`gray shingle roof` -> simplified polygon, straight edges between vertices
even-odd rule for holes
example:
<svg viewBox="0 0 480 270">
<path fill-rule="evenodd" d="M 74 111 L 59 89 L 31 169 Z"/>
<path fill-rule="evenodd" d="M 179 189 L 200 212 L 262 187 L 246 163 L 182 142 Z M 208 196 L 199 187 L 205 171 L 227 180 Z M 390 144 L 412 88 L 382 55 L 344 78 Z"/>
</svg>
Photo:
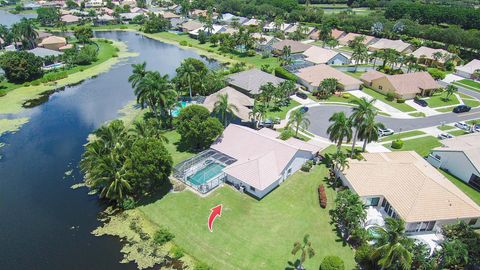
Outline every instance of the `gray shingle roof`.
<svg viewBox="0 0 480 270">
<path fill-rule="evenodd" d="M 229 84 L 235 87 L 240 88 L 252 95 L 260 94 L 260 87 L 270 82 L 277 85 L 285 80 L 270 74 L 262 71 L 258 69 L 252 69 L 250 70 L 241 72 L 233 74 L 228 77 Z"/>
</svg>

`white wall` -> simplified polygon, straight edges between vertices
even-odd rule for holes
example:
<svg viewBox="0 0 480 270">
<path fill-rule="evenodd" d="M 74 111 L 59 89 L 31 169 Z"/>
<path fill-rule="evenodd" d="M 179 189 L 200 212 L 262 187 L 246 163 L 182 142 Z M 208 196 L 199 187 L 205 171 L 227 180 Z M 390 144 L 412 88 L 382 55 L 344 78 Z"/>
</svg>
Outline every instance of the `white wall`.
<svg viewBox="0 0 480 270">
<path fill-rule="evenodd" d="M 462 77 L 469 79 L 471 79 L 472 75 L 472 74 L 462 71 L 458 70 L 456 70 L 455 74 Z"/>
<path fill-rule="evenodd" d="M 480 174 L 463 152 L 445 151 L 437 151 L 433 150 L 431 155 L 440 157 L 440 165 L 438 166 L 438 162 L 436 163 L 434 158 L 430 157 L 427 160 L 433 165 L 437 165 L 436 167 L 440 167 L 442 169 L 446 170 L 463 181 L 468 183 L 473 173 L 480 176 Z"/>
</svg>

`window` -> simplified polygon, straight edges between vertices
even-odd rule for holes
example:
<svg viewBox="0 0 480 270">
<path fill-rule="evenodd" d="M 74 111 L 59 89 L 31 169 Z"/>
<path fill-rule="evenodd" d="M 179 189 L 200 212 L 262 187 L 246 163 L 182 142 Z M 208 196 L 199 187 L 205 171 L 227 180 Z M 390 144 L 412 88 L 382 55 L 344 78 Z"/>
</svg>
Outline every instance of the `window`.
<svg viewBox="0 0 480 270">
<path fill-rule="evenodd" d="M 476 224 L 478 220 L 479 219 L 471 219 L 468 224 L 468 225 L 472 226 Z"/>
<path fill-rule="evenodd" d="M 473 173 L 468 183 L 475 189 L 480 191 L 480 177 L 474 174 Z"/>
<path fill-rule="evenodd" d="M 257 190 L 253 187 L 251 186 L 249 187 L 251 191 L 255 192 Z"/>
<path fill-rule="evenodd" d="M 429 231 L 433 230 L 434 224 L 435 226 L 435 221 L 431 221 L 427 222 L 422 222 L 421 226 L 420 227 L 420 231 Z"/>
<path fill-rule="evenodd" d="M 369 206 L 378 206 L 380 198 L 378 197 L 374 197 L 370 198 L 367 198 L 366 201 L 366 205 Z"/>
<path fill-rule="evenodd" d="M 383 90 L 383 87 L 379 85 L 379 87 L 378 85 L 379 90 Z"/>
<path fill-rule="evenodd" d="M 437 160 L 441 160 L 441 156 L 437 155 L 435 155 L 435 157 Z"/>
</svg>

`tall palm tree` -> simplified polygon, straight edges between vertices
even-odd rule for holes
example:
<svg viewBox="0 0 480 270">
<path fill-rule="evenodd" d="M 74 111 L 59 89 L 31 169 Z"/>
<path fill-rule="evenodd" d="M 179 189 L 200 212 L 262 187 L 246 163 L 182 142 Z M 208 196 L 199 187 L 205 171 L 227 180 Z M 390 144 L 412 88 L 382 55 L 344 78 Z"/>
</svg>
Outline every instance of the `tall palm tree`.
<svg viewBox="0 0 480 270">
<path fill-rule="evenodd" d="M 347 156 L 344 152 L 340 150 L 341 151 L 337 151 L 333 154 L 332 155 L 332 160 L 334 171 L 336 176 L 338 176 L 340 172 L 342 172 L 344 169 L 349 167 L 348 162 Z"/>
<path fill-rule="evenodd" d="M 355 69 L 354 71 L 356 72 L 359 64 L 367 61 L 369 56 L 367 46 L 362 42 L 358 42 L 353 48 L 351 59 L 355 61 Z"/>
<path fill-rule="evenodd" d="M 405 239 L 404 233 L 405 229 L 404 221 L 400 219 L 386 218 L 385 221 L 385 228 L 377 227 L 376 230 L 380 236 L 379 237 L 376 248 L 373 254 L 373 257 L 378 259 L 378 264 L 384 269 L 390 269 L 395 266 L 399 265 L 402 269 L 406 270 L 410 269 L 412 262 L 412 254 L 404 247 L 403 243 Z"/>
<path fill-rule="evenodd" d="M 364 141 L 363 144 L 362 151 L 365 152 L 367 144 L 373 141 L 378 141 L 379 137 L 379 131 L 380 129 L 384 129 L 385 127 L 382 123 L 375 121 L 376 113 L 372 114 L 367 114 L 363 122 L 358 127 L 359 130 L 358 137 Z"/>
<path fill-rule="evenodd" d="M 262 103 L 255 100 L 251 111 L 249 114 L 249 115 L 254 123 L 255 128 L 258 129 L 258 125 L 260 121 L 264 118 L 265 118 L 267 110 L 266 106 Z"/>
<path fill-rule="evenodd" d="M 446 94 L 446 98 L 445 99 L 447 100 L 451 99 L 449 98 L 458 91 L 458 88 L 456 86 L 449 84 L 445 89 Z"/>
<path fill-rule="evenodd" d="M 229 103 L 228 98 L 228 94 L 226 93 L 224 94 L 220 94 L 218 95 L 218 99 L 214 104 L 213 112 L 218 116 L 220 121 L 223 122 L 223 123 L 225 127 L 228 125 L 229 117 L 233 116 L 235 113 L 239 111 L 238 107 L 236 105 Z"/>
<path fill-rule="evenodd" d="M 287 126 L 288 127 L 292 126 L 293 125 L 295 129 L 295 134 L 296 138 L 298 136 L 298 132 L 300 128 L 307 129 L 310 124 L 309 120 L 306 116 L 302 109 L 297 109 L 291 113 Z"/>
<path fill-rule="evenodd" d="M 332 124 L 327 128 L 327 132 L 330 140 L 337 143 L 337 151 L 340 151 L 342 142 L 345 140 L 348 142 L 352 139 L 352 126 L 351 119 L 347 117 L 344 112 L 336 112 L 328 119 Z"/>
<path fill-rule="evenodd" d="M 186 61 L 183 61 L 176 71 L 177 71 L 177 76 L 182 80 L 186 81 L 189 87 L 189 93 L 191 99 L 192 97 L 192 84 L 193 80 L 195 80 L 197 75 L 197 71 L 194 66 L 190 63 Z"/>
<path fill-rule="evenodd" d="M 7 38 L 10 32 L 6 25 L 0 24 L 0 49 L 3 49 L 4 44 L 7 42 Z"/>
<path fill-rule="evenodd" d="M 300 257 L 299 261 L 300 265 L 298 265 L 298 269 L 304 269 L 303 265 L 307 258 L 312 258 L 315 254 L 315 252 L 310 241 L 309 240 L 309 236 L 307 233 L 304 237 L 302 242 L 298 241 L 294 243 L 294 246 L 292 250 L 292 255 L 296 255 L 299 251 L 300 253 Z"/>
<path fill-rule="evenodd" d="M 38 34 L 36 30 L 36 26 L 34 25 L 33 21 L 25 18 L 22 18 L 20 22 L 13 24 L 12 27 L 11 31 L 13 35 L 13 38 L 14 42 L 18 42 L 22 43 L 24 49 L 30 49 L 35 47 L 35 41 L 38 37 Z"/>
<path fill-rule="evenodd" d="M 333 28 L 330 24 L 322 24 L 322 25 L 319 30 L 319 39 L 323 41 L 322 47 L 324 47 L 328 40 L 332 39 L 331 33 Z"/>
<path fill-rule="evenodd" d="M 352 125 L 355 129 L 353 137 L 351 156 L 349 157 L 353 157 L 354 152 L 360 126 L 364 123 L 365 120 L 368 115 L 376 114 L 378 112 L 374 106 L 376 99 L 369 100 L 363 96 L 361 99 L 356 99 L 351 102 L 355 105 L 350 116 Z"/>
<path fill-rule="evenodd" d="M 134 89 L 140 81 L 144 78 L 147 72 L 146 69 L 146 62 L 142 62 L 144 63 L 136 64 L 132 64 L 133 70 L 131 75 L 129 76 L 128 81 L 128 83 L 129 81 Z"/>
<path fill-rule="evenodd" d="M 167 106 L 168 100 L 171 96 L 176 95 L 173 84 L 169 80 L 167 75 L 162 76 L 159 72 L 155 71 L 156 72 L 149 71 L 144 77 L 137 85 L 134 92 L 137 97 L 137 102 L 143 107 L 141 108 L 149 107 L 154 114 L 158 117 L 165 117 L 167 114 Z"/>
</svg>

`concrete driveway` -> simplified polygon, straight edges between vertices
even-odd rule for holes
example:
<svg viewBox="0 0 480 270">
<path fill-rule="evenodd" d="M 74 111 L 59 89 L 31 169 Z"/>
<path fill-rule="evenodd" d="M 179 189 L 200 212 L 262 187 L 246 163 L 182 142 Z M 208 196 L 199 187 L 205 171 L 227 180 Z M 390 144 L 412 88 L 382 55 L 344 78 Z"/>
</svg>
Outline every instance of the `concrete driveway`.
<svg viewBox="0 0 480 270">
<path fill-rule="evenodd" d="M 459 121 L 465 121 L 480 118 L 480 108 L 474 108 L 470 112 L 461 114 L 449 113 L 421 118 L 407 119 L 402 119 L 383 116 L 377 116 L 377 120 L 383 123 L 388 128 L 392 128 L 396 132 L 412 130 L 441 125 L 443 123 L 451 123 Z M 327 105 L 324 104 L 318 105 L 309 106 L 308 116 L 310 121 L 310 125 L 308 131 L 316 135 L 326 138 L 328 138 L 326 131 L 330 124 L 328 120 L 333 113 L 342 111 L 349 115 L 351 112 L 351 107 L 336 105 Z"/>
</svg>

